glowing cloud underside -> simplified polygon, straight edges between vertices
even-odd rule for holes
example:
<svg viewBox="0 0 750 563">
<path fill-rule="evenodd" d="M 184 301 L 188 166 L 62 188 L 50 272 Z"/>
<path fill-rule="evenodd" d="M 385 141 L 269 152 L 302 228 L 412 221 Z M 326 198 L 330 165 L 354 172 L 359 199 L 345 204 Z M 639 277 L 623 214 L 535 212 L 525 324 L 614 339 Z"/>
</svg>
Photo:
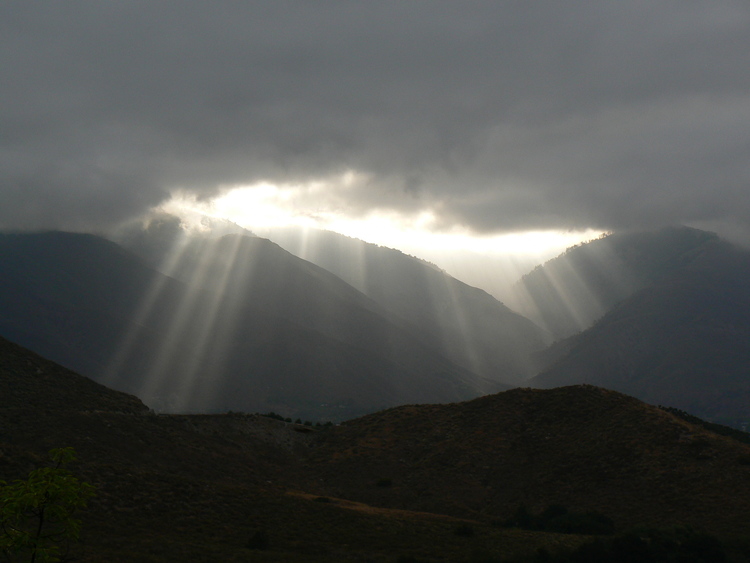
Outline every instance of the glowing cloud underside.
<svg viewBox="0 0 750 563">
<path fill-rule="evenodd" d="M 448 228 L 437 228 L 440 222 L 436 211 L 428 208 L 407 212 L 400 212 L 393 209 L 377 208 L 364 212 L 353 208 L 347 203 L 347 194 L 365 180 L 352 171 L 335 178 L 295 185 L 276 185 L 269 183 L 227 187 L 224 195 L 208 202 L 196 200 L 177 193 L 163 208 L 173 214 L 184 216 L 196 213 L 229 220 L 262 236 L 274 239 L 270 232 L 281 227 L 297 228 L 303 231 L 311 229 L 328 230 L 378 245 L 394 248 L 434 263 L 464 282 L 483 288 L 502 300 L 507 299 L 509 286 L 536 265 L 555 256 L 571 246 L 596 238 L 602 232 L 590 230 L 572 232 L 550 231 L 534 231 L 482 235 L 459 225 Z M 298 247 L 295 253 L 305 259 L 305 250 Z"/>
</svg>

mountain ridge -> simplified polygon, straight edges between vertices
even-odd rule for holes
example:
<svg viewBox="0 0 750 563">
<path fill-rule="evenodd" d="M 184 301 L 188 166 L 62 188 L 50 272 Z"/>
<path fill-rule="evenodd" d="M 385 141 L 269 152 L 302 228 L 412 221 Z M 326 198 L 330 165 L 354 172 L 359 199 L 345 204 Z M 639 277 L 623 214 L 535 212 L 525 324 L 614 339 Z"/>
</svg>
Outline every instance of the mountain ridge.
<svg viewBox="0 0 750 563">
<path fill-rule="evenodd" d="M 687 263 L 626 298 L 586 331 L 557 343 L 547 353 L 548 367 L 528 383 L 534 387 L 548 387 L 586 382 L 628 393 L 653 404 L 658 403 L 682 409 L 704 418 L 736 426 L 750 417 L 750 382 L 747 377 L 750 361 L 750 294 L 745 281 L 750 275 L 750 253 L 716 238 L 699 247 Z"/>
<path fill-rule="evenodd" d="M 0 333 L 69 366 L 129 392 L 137 392 L 156 407 L 179 409 L 284 410 L 296 416 L 348 416 L 399 402 L 455 400 L 498 389 L 497 385 L 459 368 L 427 348 L 400 321 L 396 325 L 378 305 L 334 275 L 289 254 L 268 240 L 232 235 L 214 242 L 222 252 L 212 254 L 201 275 L 223 285 L 226 292 L 210 292 L 201 284 L 187 285 L 154 270 L 113 243 L 88 235 L 49 233 L 40 235 L 5 235 L 0 238 L 3 290 L 0 295 Z M 239 258 L 236 262 L 222 262 L 227 255 Z"/>
<path fill-rule="evenodd" d="M 620 302 L 639 290 L 651 285 L 663 277 L 689 263 L 704 245 L 718 240 L 717 234 L 686 227 L 666 227 L 656 231 L 613 233 L 570 248 L 560 255 L 538 266 L 521 278 L 514 288 L 514 306 L 522 313 L 550 331 L 556 340 L 568 337 L 589 327 Z"/>
<path fill-rule="evenodd" d="M 332 272 L 376 301 L 392 313 L 417 326 L 423 333 L 432 335 L 437 341 L 436 347 L 454 362 L 482 376 L 516 386 L 533 374 L 536 367 L 531 358 L 534 353 L 544 348 L 549 342 L 547 334 L 527 318 L 513 311 L 484 290 L 470 286 L 451 276 L 433 264 L 399 251 L 326 231 L 302 231 L 291 229 L 270 229 L 265 234 L 291 252 Z"/>
</svg>

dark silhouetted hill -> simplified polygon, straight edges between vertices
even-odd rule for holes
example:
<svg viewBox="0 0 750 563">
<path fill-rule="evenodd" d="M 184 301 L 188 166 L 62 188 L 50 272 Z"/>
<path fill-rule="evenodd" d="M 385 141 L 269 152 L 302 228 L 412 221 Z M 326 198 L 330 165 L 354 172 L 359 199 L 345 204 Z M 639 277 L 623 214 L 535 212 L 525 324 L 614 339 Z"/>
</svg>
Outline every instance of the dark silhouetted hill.
<svg viewBox="0 0 750 563">
<path fill-rule="evenodd" d="M 404 406 L 359 418 L 321 436 L 321 445 L 311 450 L 310 472 L 322 493 L 394 508 L 446 513 L 471 519 L 494 518 L 506 520 L 521 506 L 536 515 L 555 503 L 581 513 L 596 512 L 611 518 L 619 530 L 634 525 L 668 526 L 678 523 L 709 529 L 717 533 L 742 533 L 750 505 L 748 473 L 750 446 L 707 431 L 665 411 L 619 393 L 590 386 L 575 386 L 548 390 L 517 389 L 457 404 Z"/>
<path fill-rule="evenodd" d="M 500 525 L 522 505 L 533 515 L 559 504 L 574 513 L 594 510 L 613 520 L 617 533 L 636 523 L 668 529 L 686 525 L 713 533 L 730 548 L 740 546 L 750 511 L 750 447 L 627 396 L 586 385 L 549 390 L 518 389 L 457 404 L 402 406 L 325 429 L 286 423 L 258 415 L 158 415 L 150 412 L 134 397 L 106 389 L 17 346 L 0 339 L 0 480 L 23 479 L 30 470 L 45 465 L 50 447 L 73 446 L 80 460 L 69 468 L 80 478 L 95 485 L 97 494 L 82 513 L 82 541 L 70 554 L 84 562 L 262 561 L 285 562 L 503 561 L 533 558 L 541 548 L 552 554 L 590 542 L 592 537 L 506 528 Z"/>
<path fill-rule="evenodd" d="M 50 412 L 72 408 L 84 412 L 94 411 L 127 414 L 148 414 L 148 409 L 137 397 L 112 390 L 87 378 L 69 370 L 5 339 L 0 336 L 0 396 L 3 409 L 27 409 L 31 411 Z"/>
</svg>

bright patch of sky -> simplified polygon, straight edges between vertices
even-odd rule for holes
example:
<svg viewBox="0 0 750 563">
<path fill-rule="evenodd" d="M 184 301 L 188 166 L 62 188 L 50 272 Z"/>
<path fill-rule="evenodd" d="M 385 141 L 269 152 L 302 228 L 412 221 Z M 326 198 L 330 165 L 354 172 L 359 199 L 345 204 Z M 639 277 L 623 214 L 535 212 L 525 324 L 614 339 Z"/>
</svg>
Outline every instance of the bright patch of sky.
<svg viewBox="0 0 750 563">
<path fill-rule="evenodd" d="M 455 277 L 504 299 L 508 286 L 533 267 L 559 254 L 569 247 L 598 237 L 602 232 L 592 230 L 580 231 L 533 231 L 492 234 L 478 234 L 460 225 L 440 228 L 436 215 L 431 209 L 418 209 L 411 213 L 382 209 L 369 210 L 362 214 L 349 214 L 342 194 L 356 179 L 351 171 L 332 182 L 316 181 L 304 184 L 280 186 L 265 182 L 228 188 L 223 195 L 212 200 L 202 201 L 190 195 L 177 195 L 161 207 L 166 211 L 186 218 L 200 214 L 229 220 L 261 236 L 267 236 L 267 231 L 276 227 L 295 227 L 332 231 L 367 242 L 399 250 L 434 263 Z"/>
</svg>

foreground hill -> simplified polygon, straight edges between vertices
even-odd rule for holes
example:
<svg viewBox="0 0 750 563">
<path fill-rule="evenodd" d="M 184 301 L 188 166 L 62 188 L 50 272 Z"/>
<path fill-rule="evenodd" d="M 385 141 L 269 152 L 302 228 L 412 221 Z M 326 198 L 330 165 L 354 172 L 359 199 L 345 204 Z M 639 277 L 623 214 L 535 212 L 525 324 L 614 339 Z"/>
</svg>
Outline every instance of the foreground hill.
<svg viewBox="0 0 750 563">
<path fill-rule="evenodd" d="M 316 504 L 285 496 L 282 488 L 270 482 L 292 466 L 297 434 L 276 421 L 254 417 L 219 417 L 214 429 L 201 428 L 201 417 L 174 417 L 150 413 L 137 399 L 108 389 L 6 341 L 0 340 L 0 374 L 2 405 L 0 409 L 0 480 L 23 479 L 29 471 L 48 464 L 47 450 L 56 447 L 74 447 L 80 460 L 70 470 L 96 487 L 96 494 L 83 516 L 83 544 L 73 549 L 74 560 L 91 562 L 248 561 L 256 552 L 245 547 L 257 531 L 270 529 L 274 554 L 267 561 L 305 561 L 304 550 L 326 553 L 303 527 L 326 518 Z"/>
<path fill-rule="evenodd" d="M 74 549 L 75 560 L 123 562 L 219 561 L 320 562 L 324 561 L 391 563 L 398 561 L 440 562 L 530 560 L 540 548 L 552 553 L 592 541 L 588 536 L 509 529 L 496 525 L 523 504 L 533 513 L 560 502 L 572 510 L 598 510 L 613 519 L 619 531 L 633 523 L 666 526 L 688 524 L 715 532 L 730 550 L 738 548 L 737 533 L 746 534 L 750 509 L 750 446 L 707 432 L 665 412 L 618 393 L 583 386 L 545 391 L 519 389 L 459 404 L 408 406 L 373 414 L 324 431 L 253 415 L 154 415 L 133 397 L 106 389 L 17 346 L 0 340 L 0 376 L 3 405 L 0 409 L 0 479 L 23 478 L 29 470 L 43 465 L 49 447 L 74 446 L 80 459 L 72 471 L 98 488 L 83 517 L 83 543 Z"/>
<path fill-rule="evenodd" d="M 75 447 L 79 460 L 70 470 L 96 487 L 96 495 L 83 513 L 82 543 L 73 547 L 75 561 L 124 563 L 258 561 L 283 563 L 328 561 L 390 563 L 397 561 L 465 561 L 474 550 L 506 556 L 530 555 L 540 547 L 554 550 L 582 543 L 582 538 L 494 528 L 480 522 L 471 522 L 479 537 L 469 538 L 454 533 L 465 522 L 446 515 L 389 510 L 353 502 L 318 502 L 319 496 L 304 493 L 307 469 L 303 464 L 303 452 L 314 446 L 317 434 L 308 428 L 254 415 L 155 415 L 132 396 L 110 390 L 0 338 L 0 480 L 23 479 L 30 470 L 46 465 L 48 449 L 63 446 Z"/>
<path fill-rule="evenodd" d="M 73 404 L 77 410 L 88 412 L 103 411 L 123 414 L 142 415 L 150 411 L 137 397 L 112 390 L 0 337 L 0 397 L 3 409 L 25 409 L 42 412 L 61 409 Z"/>
<path fill-rule="evenodd" d="M 750 521 L 750 446 L 704 431 L 662 410 L 616 392 L 590 386 L 578 386 L 547 390 L 517 389 L 463 403 L 448 405 L 420 405 L 400 407 L 354 420 L 321 437 L 321 444 L 311 452 L 311 474 L 328 494 L 396 508 L 441 512 L 468 518 L 508 518 L 522 505 L 535 514 L 556 503 L 581 512 L 595 511 L 610 517 L 619 529 L 640 523 L 661 526 L 681 523 L 710 529 L 717 533 L 742 533 Z M 390 480 L 388 488 L 375 486 L 384 479 Z"/>
<path fill-rule="evenodd" d="M 464 399 L 497 390 L 499 386 L 455 365 L 425 344 L 416 331 L 328 271 L 295 257 L 264 238 L 231 235 L 212 241 L 189 284 L 164 275 L 115 244 L 95 236 L 53 232 L 40 234 L 0 234 L 0 333 L 96 380 L 142 397 L 153 409 L 178 411 L 275 410 L 293 416 L 337 419 L 407 402 L 444 402 Z"/>
<path fill-rule="evenodd" d="M 683 409 L 701 417 L 737 426 L 750 420 L 750 284 L 750 254 L 718 239 L 703 242 L 691 255 L 690 261 L 627 298 L 587 331 L 554 345 L 547 353 L 551 366 L 529 382 L 532 386 L 545 388 L 582 383 L 587 383 L 621 391 L 653 404 L 662 404 Z"/>
</svg>

